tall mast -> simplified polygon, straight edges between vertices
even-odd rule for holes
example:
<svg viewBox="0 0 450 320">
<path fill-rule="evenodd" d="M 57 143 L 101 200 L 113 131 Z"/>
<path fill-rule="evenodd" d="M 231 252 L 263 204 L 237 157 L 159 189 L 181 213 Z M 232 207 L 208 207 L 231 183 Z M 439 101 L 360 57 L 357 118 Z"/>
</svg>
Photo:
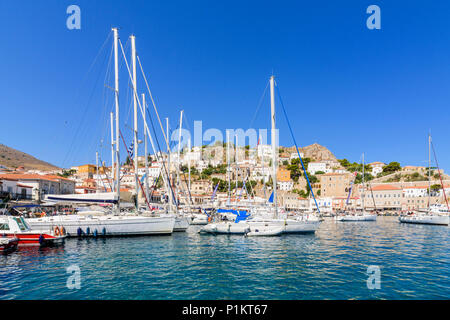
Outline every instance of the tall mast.
<svg viewBox="0 0 450 320">
<path fill-rule="evenodd" d="M 96 153 L 96 193 L 98 193 L 99 177 L 99 172 L 98 151 Z"/>
<path fill-rule="evenodd" d="M 148 150 L 147 133 L 146 112 L 147 108 L 145 99 L 145 95 L 146 94 L 142 93 L 142 101 L 144 112 L 145 113 L 143 118 L 144 124 L 144 147 L 145 167 L 145 178 L 144 182 L 146 198 L 149 202 L 150 201 L 149 196 L 149 190 L 148 179 L 149 173 L 148 154 Z"/>
<path fill-rule="evenodd" d="M 168 208 L 170 213 L 172 206 L 172 192 L 171 185 L 170 158 L 170 147 L 169 143 L 167 143 L 167 147 L 168 157 L 167 161 L 168 163 L 168 199 L 169 203 Z M 166 118 L 166 128 L 167 142 L 170 141 L 168 137 L 169 137 L 169 118 Z"/>
<path fill-rule="evenodd" d="M 116 135 L 115 143 L 116 147 L 116 185 L 117 207 L 117 212 L 120 212 L 120 164 L 119 149 L 120 151 L 119 144 L 120 139 L 119 120 L 119 86 L 118 63 L 118 40 L 119 40 L 117 28 L 113 28 L 114 36 L 114 53 L 115 75 L 115 112 L 116 120 L 115 118 L 116 124 L 115 123 Z"/>
<path fill-rule="evenodd" d="M 230 205 L 231 191 L 231 180 L 230 161 L 230 145 L 229 132 L 227 129 L 226 133 L 227 137 L 227 169 L 228 187 L 228 205 Z"/>
<path fill-rule="evenodd" d="M 110 113 L 111 131 L 110 129 L 111 137 L 111 170 L 110 172 L 112 180 L 115 174 L 114 168 L 115 166 L 115 161 L 114 142 L 114 116 L 113 112 Z M 111 185 L 111 192 L 114 192 L 114 181 Z"/>
<path fill-rule="evenodd" d="M 135 206 L 138 210 L 139 202 L 139 198 L 138 163 L 138 129 L 137 106 L 137 95 L 133 93 L 133 100 L 134 122 L 133 130 L 134 132 L 134 147 L 133 151 L 134 159 L 135 184 L 136 201 Z M 133 35 L 130 36 L 131 44 L 131 50 L 132 70 L 132 74 L 133 78 L 132 81 L 133 87 L 133 91 L 137 92 L 137 88 L 136 65 L 136 57 L 135 36 Z"/>
<path fill-rule="evenodd" d="M 191 164 L 190 166 L 191 158 L 191 139 L 189 136 L 188 143 L 188 178 L 188 192 L 190 196 L 191 188 Z M 190 207 L 190 201 L 188 201 L 189 205 L 189 212 L 191 212 Z"/>
<path fill-rule="evenodd" d="M 235 155 L 235 192 L 235 201 L 237 207 L 237 200 L 238 182 L 238 137 L 239 136 L 235 135 Z"/>
<path fill-rule="evenodd" d="M 274 217 L 278 216 L 277 192 L 277 160 L 276 162 L 277 157 L 276 150 L 277 152 L 276 145 L 276 128 L 275 109 L 275 105 L 274 82 L 274 76 L 272 75 L 270 79 L 271 106 L 271 132 L 272 154 L 273 185 Z"/>
<path fill-rule="evenodd" d="M 180 113 L 179 132 L 178 151 L 177 170 L 177 195 L 176 204 L 177 202 L 176 208 L 177 214 L 178 212 L 178 199 L 180 199 L 180 194 L 179 196 L 180 189 L 179 191 L 180 185 L 180 165 L 181 147 L 181 143 L 182 127 L 183 111 L 182 109 Z"/>
<path fill-rule="evenodd" d="M 429 151 L 428 153 L 429 157 L 428 162 L 428 209 L 430 208 L 431 192 L 431 133 L 429 133 L 428 142 Z"/>
<path fill-rule="evenodd" d="M 264 197 L 266 200 L 266 179 L 264 163 L 264 146 L 263 148 L 261 144 L 260 144 L 262 152 L 262 167 L 263 181 L 263 185 Z"/>
<path fill-rule="evenodd" d="M 365 189 L 365 182 L 364 178 L 365 174 L 364 162 L 365 164 L 364 157 L 364 152 L 362 155 L 362 166 L 363 164 L 362 172 L 363 170 L 362 179 L 362 211 L 364 212 Z"/>
</svg>

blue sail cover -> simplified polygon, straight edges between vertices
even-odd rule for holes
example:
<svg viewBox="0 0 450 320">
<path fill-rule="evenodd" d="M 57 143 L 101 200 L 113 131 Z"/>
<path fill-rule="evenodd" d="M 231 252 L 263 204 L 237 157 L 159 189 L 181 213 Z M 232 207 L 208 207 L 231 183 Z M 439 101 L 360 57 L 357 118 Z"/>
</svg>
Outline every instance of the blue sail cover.
<svg viewBox="0 0 450 320">
<path fill-rule="evenodd" d="M 217 190 L 219 186 L 219 182 L 218 182 L 213 192 L 211 199 L 211 201 L 213 201 L 215 197 Z"/>
<path fill-rule="evenodd" d="M 240 221 L 246 220 L 250 215 L 247 211 L 243 210 L 241 211 L 230 209 L 218 209 L 217 212 L 220 213 L 232 213 L 236 215 L 235 223 L 239 222 Z"/>
</svg>

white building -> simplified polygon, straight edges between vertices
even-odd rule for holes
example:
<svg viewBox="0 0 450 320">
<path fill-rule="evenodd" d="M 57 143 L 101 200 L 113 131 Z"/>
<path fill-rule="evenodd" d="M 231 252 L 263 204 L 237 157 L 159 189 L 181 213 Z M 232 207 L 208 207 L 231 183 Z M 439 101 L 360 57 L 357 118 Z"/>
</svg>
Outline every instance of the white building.
<svg viewBox="0 0 450 320">
<path fill-rule="evenodd" d="M 323 162 L 310 162 L 308 165 L 308 170 L 312 175 L 316 174 L 316 172 L 320 171 L 326 173 L 330 173 L 332 172 L 331 168 L 328 167 L 327 163 Z"/>
<path fill-rule="evenodd" d="M 318 205 L 321 212 L 331 212 L 332 210 L 333 202 L 333 198 L 329 197 L 325 197 L 317 198 L 316 196 L 317 205 Z M 311 197 L 309 200 L 310 208 L 314 210 L 318 208 L 317 207 L 315 202 L 313 198 Z"/>
<path fill-rule="evenodd" d="M 293 152 L 295 153 L 291 153 L 290 157 L 291 161 L 293 159 L 298 159 L 299 157 L 297 152 Z M 300 153 L 300 155 L 303 159 L 304 158 L 304 154 L 302 153 Z"/>
<path fill-rule="evenodd" d="M 134 187 L 135 185 L 135 175 L 133 174 L 124 174 L 121 179 L 121 185 L 125 185 L 127 186 Z"/>
<path fill-rule="evenodd" d="M 293 188 L 294 184 L 295 183 L 291 180 L 287 181 L 278 181 L 277 184 L 279 190 L 286 191 L 291 191 Z"/>
<path fill-rule="evenodd" d="M 407 187 L 403 187 L 403 197 L 407 198 L 416 197 L 427 197 L 428 195 L 428 187 L 426 186 L 405 186 Z"/>
<path fill-rule="evenodd" d="M 266 159 L 272 158 L 272 146 L 270 145 L 261 145 L 261 144 L 257 146 L 257 151 L 258 157 L 262 158 L 263 157 Z"/>
<path fill-rule="evenodd" d="M 208 161 L 202 160 L 200 160 L 196 162 L 195 167 L 199 172 L 201 172 L 208 167 L 209 164 Z"/>
<path fill-rule="evenodd" d="M 254 180 L 260 180 L 265 178 L 265 181 L 268 182 L 271 174 L 271 168 L 267 166 L 264 167 L 260 166 L 256 166 L 258 167 L 254 167 L 251 173 L 251 179 Z"/>
<path fill-rule="evenodd" d="M 383 171 L 383 167 L 385 166 L 385 163 L 381 162 L 373 162 L 369 164 L 371 166 L 372 170 L 371 172 L 372 176 L 376 177 L 377 175 Z"/>
</svg>

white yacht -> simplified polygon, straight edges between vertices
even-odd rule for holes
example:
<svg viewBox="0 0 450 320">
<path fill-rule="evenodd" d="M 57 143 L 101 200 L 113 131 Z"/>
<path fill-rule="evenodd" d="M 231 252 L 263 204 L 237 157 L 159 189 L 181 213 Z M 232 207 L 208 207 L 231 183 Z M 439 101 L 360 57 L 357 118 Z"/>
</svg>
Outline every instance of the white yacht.
<svg viewBox="0 0 450 320">
<path fill-rule="evenodd" d="M 256 228 L 272 228 L 273 231 L 280 227 L 283 233 L 314 233 L 318 228 L 320 224 L 320 220 L 316 217 L 312 215 L 308 216 L 301 216 L 293 218 L 281 217 L 282 213 L 277 206 L 277 197 L 276 193 L 277 189 L 277 157 L 278 151 L 276 148 L 276 134 L 275 111 L 275 81 L 272 75 L 270 81 L 271 103 L 271 124 L 272 128 L 271 132 L 272 152 L 272 169 L 273 193 L 270 198 L 273 199 L 274 207 L 270 206 L 261 208 L 253 208 L 253 215 L 249 218 L 245 220 L 237 222 L 221 222 L 209 224 L 202 228 L 200 232 L 219 234 L 246 234 Z"/>
<path fill-rule="evenodd" d="M 117 215 L 108 214 L 99 216 L 93 215 L 67 215 L 49 216 L 37 218 L 31 218 L 25 219 L 33 230 L 44 232 L 51 230 L 56 226 L 61 226 L 65 228 L 68 237 L 85 236 L 127 236 L 172 234 L 175 223 L 174 217 L 151 217 L 139 216 Z"/>
<path fill-rule="evenodd" d="M 403 223 L 418 224 L 443 225 L 449 225 L 449 216 L 447 215 L 440 215 L 428 213 L 422 213 L 418 212 L 410 215 L 403 215 L 399 217 L 399 222 Z"/>
<path fill-rule="evenodd" d="M 140 215 L 141 211 L 137 210 L 130 215 L 124 214 L 120 211 L 120 178 L 121 174 L 119 153 L 122 136 L 119 126 L 119 60 L 119 43 L 118 28 L 112 28 L 113 34 L 115 81 L 114 95 L 115 99 L 115 127 L 113 119 L 113 113 L 111 113 L 111 139 L 112 167 L 115 172 L 115 183 L 111 188 L 113 192 L 104 193 L 59 195 L 47 195 L 46 200 L 51 202 L 74 203 L 114 204 L 114 208 L 105 214 L 95 212 L 72 215 L 49 216 L 37 218 L 30 218 L 26 220 L 34 230 L 47 231 L 56 225 L 64 227 L 68 236 L 119 236 L 172 234 L 176 220 L 173 216 L 161 217 Z M 135 189 L 136 196 L 138 193 L 138 184 L 141 184 L 137 176 L 138 171 L 137 160 L 138 148 L 137 129 L 137 104 L 141 102 L 137 100 L 136 83 L 136 60 L 135 37 L 131 35 L 132 62 L 133 74 L 132 81 L 134 92 L 134 139 Z"/>
<path fill-rule="evenodd" d="M 399 218 L 400 223 L 420 224 L 441 225 L 449 225 L 450 215 L 450 211 L 447 204 L 447 208 L 440 204 L 430 205 L 431 189 L 431 170 L 428 170 L 428 208 L 424 210 L 412 211 L 405 215 L 401 215 Z M 431 139 L 431 135 L 428 136 L 429 152 L 428 167 L 431 168 L 431 147 L 432 143 Z M 443 191 L 443 195 L 447 203 L 444 185 L 442 183 Z M 440 176 L 439 166 L 438 168 L 439 176 Z M 436 163 L 437 165 L 437 160 L 436 158 Z"/>
<path fill-rule="evenodd" d="M 344 215 L 339 215 L 335 216 L 335 220 L 337 221 L 346 222 L 369 221 L 376 221 L 377 217 L 377 215 L 375 214 L 371 214 L 364 211 L 365 212 L 357 213 L 347 213 Z"/>
<path fill-rule="evenodd" d="M 364 181 L 365 171 L 364 152 L 362 155 L 362 192 L 361 196 L 362 206 L 362 211 L 346 211 L 344 215 L 336 215 L 335 218 L 336 221 L 347 222 L 353 222 L 372 221 L 376 221 L 377 217 L 377 213 L 368 213 L 365 209 L 364 203 L 365 197 L 365 185 Z M 350 198 L 352 188 L 350 188 L 349 196 Z"/>
</svg>

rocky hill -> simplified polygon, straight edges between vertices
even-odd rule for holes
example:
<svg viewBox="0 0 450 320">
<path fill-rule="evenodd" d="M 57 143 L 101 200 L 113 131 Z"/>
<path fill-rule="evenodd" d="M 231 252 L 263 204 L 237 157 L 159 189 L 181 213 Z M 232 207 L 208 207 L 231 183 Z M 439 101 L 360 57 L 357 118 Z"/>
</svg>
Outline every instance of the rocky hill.
<svg viewBox="0 0 450 320">
<path fill-rule="evenodd" d="M 28 154 L 14 149 L 0 143 L 0 165 L 9 168 L 16 168 L 22 166 L 26 169 L 31 169 L 47 171 L 55 170 L 59 169 L 59 168 L 49 163 L 40 160 Z"/>
<path fill-rule="evenodd" d="M 314 144 L 301 148 L 300 147 L 300 152 L 304 154 L 304 157 L 313 159 L 315 161 L 331 160 L 337 162 L 337 160 L 333 153 L 325 147 L 319 144 L 315 143 Z M 291 146 L 293 147 L 286 148 L 286 151 L 291 152 L 289 153 L 295 152 L 295 146 Z"/>
</svg>

